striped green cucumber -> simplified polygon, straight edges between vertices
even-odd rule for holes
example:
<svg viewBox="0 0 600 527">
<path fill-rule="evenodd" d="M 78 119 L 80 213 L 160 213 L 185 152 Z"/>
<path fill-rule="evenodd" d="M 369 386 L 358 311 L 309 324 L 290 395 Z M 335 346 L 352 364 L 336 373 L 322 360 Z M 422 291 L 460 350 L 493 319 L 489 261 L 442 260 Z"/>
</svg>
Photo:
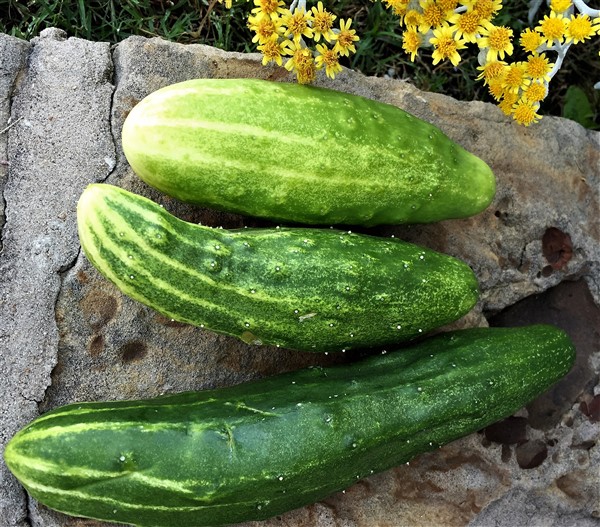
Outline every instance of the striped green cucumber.
<svg viewBox="0 0 600 527">
<path fill-rule="evenodd" d="M 145 526 L 205 526 L 263 519 L 317 501 L 372 473 L 388 469 L 512 414 L 569 372 L 576 353 L 567 335 L 556 327 L 539 325 L 520 328 L 478 328 L 439 335 L 400 351 L 372 357 L 350 365 L 302 370 L 240 385 L 208 391 L 183 393 L 151 400 L 72 404 L 44 415 L 18 433 L 5 448 L 5 459 L 9 468 L 35 498 L 50 507 L 69 514 Z"/>
<path fill-rule="evenodd" d="M 125 120 L 122 132 L 122 146 L 131 167 L 144 181 L 163 192 L 183 201 L 258 217 L 309 224 L 350 224 L 370 226 L 378 224 L 424 223 L 475 215 L 487 207 L 495 194 L 495 178 L 487 164 L 451 140 L 437 128 L 394 106 L 353 95 L 316 87 L 251 79 L 196 79 L 172 85 L 152 93 L 135 106 Z"/>
<path fill-rule="evenodd" d="M 187 223 L 178 219 L 150 200 L 111 185 L 93 184 L 84 191 L 78 205 L 78 226 L 81 245 L 91 263 L 127 295 L 174 319 L 240 338 L 248 343 L 267 344 L 300 350 L 323 352 L 362 347 L 373 347 L 407 340 L 457 319 L 470 310 L 478 299 L 478 281 L 469 266 L 454 258 L 392 238 L 381 238 L 330 229 L 286 228 L 226 230 Z"/>
</svg>

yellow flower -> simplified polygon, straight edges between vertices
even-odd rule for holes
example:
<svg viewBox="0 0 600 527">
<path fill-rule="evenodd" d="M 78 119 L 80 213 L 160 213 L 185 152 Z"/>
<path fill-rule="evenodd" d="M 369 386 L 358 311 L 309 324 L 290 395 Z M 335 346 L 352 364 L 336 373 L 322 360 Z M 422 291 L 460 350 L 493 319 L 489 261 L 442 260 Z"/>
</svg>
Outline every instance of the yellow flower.
<svg viewBox="0 0 600 527">
<path fill-rule="evenodd" d="M 347 19 L 347 22 L 340 18 L 340 28 L 338 32 L 336 32 L 334 38 L 336 41 L 334 48 L 340 55 L 349 56 L 350 52 L 355 53 L 356 51 L 354 44 L 360 38 L 356 35 L 356 31 L 350 28 L 353 19 Z"/>
<path fill-rule="evenodd" d="M 550 79 L 549 74 L 554 64 L 550 63 L 544 54 L 532 54 L 534 55 L 529 55 L 525 67 L 526 74 L 534 80 L 543 80 L 549 83 Z"/>
<path fill-rule="evenodd" d="M 422 37 L 420 33 L 413 27 L 411 27 L 403 32 L 403 42 L 402 46 L 405 52 L 410 55 L 410 59 L 414 62 L 418 50 L 422 43 Z"/>
<path fill-rule="evenodd" d="M 507 92 L 498 106 L 506 115 L 511 115 L 514 110 L 514 105 L 518 99 L 518 95 L 515 93 Z"/>
<path fill-rule="evenodd" d="M 481 49 L 487 48 L 486 60 L 487 62 L 499 59 L 504 59 L 505 55 L 511 55 L 514 49 L 511 40 L 513 32 L 511 29 L 503 26 L 494 26 L 491 22 L 487 22 L 481 31 L 482 37 L 478 39 L 477 43 Z"/>
<path fill-rule="evenodd" d="M 422 24 L 422 18 L 421 13 L 414 9 L 412 9 L 407 11 L 406 15 L 404 17 L 404 23 L 408 29 L 413 27 L 416 28 Z"/>
<path fill-rule="evenodd" d="M 316 72 L 316 67 L 312 52 L 308 48 L 298 45 L 293 42 L 290 42 L 288 54 L 289 52 L 292 56 L 285 64 L 285 68 L 289 71 L 296 71 L 298 83 L 307 84 L 315 80 Z"/>
<path fill-rule="evenodd" d="M 539 48 L 543 45 L 543 38 L 541 34 L 537 31 L 528 28 L 524 31 L 520 33 L 520 45 L 526 52 L 533 53 L 537 52 Z"/>
<path fill-rule="evenodd" d="M 252 42 L 258 42 L 262 44 L 268 40 L 274 35 L 278 35 L 282 32 L 281 23 L 281 17 L 257 16 L 250 16 L 248 20 L 248 26 L 256 35 L 252 38 Z"/>
<path fill-rule="evenodd" d="M 549 47 L 555 41 L 562 42 L 564 38 L 566 27 L 566 21 L 562 14 L 558 14 L 554 11 L 551 11 L 550 16 L 546 15 L 545 16 L 540 25 L 535 28 L 536 30 L 540 31 L 543 36 L 544 40 Z"/>
<path fill-rule="evenodd" d="M 419 26 L 419 31 L 425 34 L 431 29 L 439 28 L 446 19 L 447 12 L 443 10 L 441 6 L 436 3 L 435 0 L 420 0 L 420 5 L 422 9 L 421 19 L 421 23 Z"/>
<path fill-rule="evenodd" d="M 463 38 L 465 41 L 475 43 L 482 27 L 482 22 L 483 20 L 480 14 L 476 11 L 468 11 L 463 13 L 455 13 L 448 18 L 448 21 L 456 32 L 455 34 L 457 38 Z"/>
<path fill-rule="evenodd" d="M 319 69 L 325 67 L 326 75 L 334 80 L 336 73 L 342 72 L 342 67 L 339 62 L 339 58 L 338 53 L 324 45 L 318 44 L 315 47 L 319 54 L 315 57 L 316 68 Z"/>
<path fill-rule="evenodd" d="M 475 80 L 484 80 L 484 84 L 487 84 L 494 79 L 499 79 L 504 76 L 507 64 L 502 61 L 498 61 L 494 60 L 486 63 L 476 69 L 482 71 Z"/>
<path fill-rule="evenodd" d="M 313 19 L 312 15 L 306 12 L 302 9 L 296 9 L 292 14 L 289 10 L 283 17 L 283 25 L 286 27 L 285 32 L 285 36 L 292 36 L 295 43 L 298 43 L 303 36 L 309 38 L 313 38 L 313 30 L 309 24 Z"/>
<path fill-rule="evenodd" d="M 258 50 L 263 54 L 262 64 L 265 65 L 272 61 L 276 62 L 280 67 L 282 64 L 282 56 L 288 54 L 290 42 L 288 39 L 284 39 L 280 42 L 277 35 L 273 34 L 270 38 L 258 46 Z"/>
<path fill-rule="evenodd" d="M 467 11 L 473 10 L 474 7 L 477 1 L 478 0 L 460 0 L 460 6 L 466 8 Z"/>
<path fill-rule="evenodd" d="M 453 65 L 457 66 L 461 59 L 458 50 L 466 48 L 466 44 L 464 40 L 455 38 L 452 28 L 447 24 L 433 30 L 433 37 L 429 39 L 429 43 L 433 44 L 434 48 L 432 55 L 434 65 L 443 60 L 449 59 Z"/>
<path fill-rule="evenodd" d="M 528 101 L 522 98 L 514 105 L 512 113 L 514 119 L 520 124 L 527 126 L 533 123 L 537 123 L 542 116 L 536 113 L 539 108 L 539 103 Z"/>
<path fill-rule="evenodd" d="M 523 92 L 523 98 L 531 102 L 540 102 L 546 97 L 547 93 L 547 86 L 545 83 L 536 81 L 530 84 Z"/>
<path fill-rule="evenodd" d="M 558 13 L 562 13 L 566 11 L 573 5 L 572 0 L 551 0 L 550 5 L 551 10 L 554 11 Z"/>
<path fill-rule="evenodd" d="M 458 0 L 437 0 L 437 4 L 441 7 L 444 12 L 449 13 L 447 12 L 452 12 L 457 8 L 458 4 Z"/>
<path fill-rule="evenodd" d="M 282 0 L 254 0 L 254 5 L 258 6 L 251 10 L 251 13 L 256 13 L 257 16 L 266 16 L 276 17 L 286 11 L 283 7 L 284 3 Z"/>
<path fill-rule="evenodd" d="M 573 42 L 573 44 L 577 44 L 591 38 L 596 32 L 592 21 L 588 15 L 584 14 L 579 14 L 570 18 L 567 23 L 566 33 L 566 43 Z"/>
<path fill-rule="evenodd" d="M 473 4 L 473 10 L 477 11 L 483 18 L 489 20 L 502 9 L 502 0 L 476 0 Z"/>
<path fill-rule="evenodd" d="M 505 87 L 504 80 L 503 76 L 501 76 L 490 80 L 488 84 L 488 90 L 489 92 L 495 100 L 500 100 L 504 96 L 506 92 Z"/>
<path fill-rule="evenodd" d="M 525 66 L 523 62 L 515 62 L 507 66 L 504 78 L 504 85 L 507 91 L 514 93 L 518 93 L 522 89 L 523 89 L 530 84 L 531 80 L 527 75 Z"/>
<path fill-rule="evenodd" d="M 399 17 L 403 17 L 407 11 L 409 3 L 409 0 L 384 0 L 388 8 L 391 8 L 393 13 Z"/>
<path fill-rule="evenodd" d="M 314 40 L 318 42 L 322 35 L 325 40 L 329 42 L 333 39 L 333 33 L 332 29 L 334 19 L 335 21 L 336 16 L 324 9 L 321 1 L 319 1 L 316 7 L 312 7 L 313 19 L 313 24 L 312 28 L 314 33 Z"/>
</svg>

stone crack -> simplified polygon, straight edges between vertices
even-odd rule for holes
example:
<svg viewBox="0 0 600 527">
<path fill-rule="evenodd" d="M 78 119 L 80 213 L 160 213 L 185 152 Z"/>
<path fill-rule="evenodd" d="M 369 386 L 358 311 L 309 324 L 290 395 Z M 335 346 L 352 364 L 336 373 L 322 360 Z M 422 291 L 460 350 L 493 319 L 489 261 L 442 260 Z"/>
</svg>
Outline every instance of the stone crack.
<svg viewBox="0 0 600 527">
<path fill-rule="evenodd" d="M 5 187 L 10 175 L 10 160 L 8 155 L 9 135 L 16 125 L 20 124 L 22 117 L 13 117 L 13 100 L 21 80 L 24 77 L 32 47 L 31 45 L 27 45 L 26 50 L 18 59 L 19 63 L 15 74 L 9 82 L 6 99 L 8 119 L 5 126 L 0 131 L 0 141 L 2 141 L 3 146 L 0 150 L 6 152 L 6 159 L 0 158 L 0 170 L 4 169 L 4 173 L 0 178 L 0 193 L 1 197 L 0 220 L 0 258 L 1 260 L 4 245 L 4 241 L 6 220 L 6 209 L 8 205 L 5 194 Z M 0 107 L 0 116 L 2 111 Z"/>
</svg>

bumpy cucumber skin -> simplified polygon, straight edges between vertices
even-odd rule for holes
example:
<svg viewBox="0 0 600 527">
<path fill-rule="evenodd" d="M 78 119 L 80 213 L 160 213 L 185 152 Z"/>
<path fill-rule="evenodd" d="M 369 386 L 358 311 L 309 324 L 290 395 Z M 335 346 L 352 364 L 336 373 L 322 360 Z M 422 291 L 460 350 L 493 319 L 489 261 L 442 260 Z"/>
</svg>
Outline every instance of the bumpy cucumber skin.
<svg viewBox="0 0 600 527">
<path fill-rule="evenodd" d="M 381 224 L 426 223 L 475 215 L 487 207 L 495 194 L 495 178 L 487 164 L 452 141 L 437 128 L 393 106 L 361 97 L 312 86 L 271 82 L 257 79 L 198 79 L 172 85 L 152 93 L 131 110 L 123 125 L 122 146 L 131 167 L 144 181 L 163 192 L 184 201 L 210 207 L 274 220 L 311 224 L 347 224 L 371 226 Z"/>
<path fill-rule="evenodd" d="M 74 515 L 146 526 L 205 526 L 264 519 L 313 502 L 346 487 L 364 476 L 393 467 L 512 414 L 569 372 L 576 353 L 567 335 L 556 327 L 541 325 L 518 328 L 481 328 L 458 331 L 431 338 L 406 349 L 340 367 L 308 369 L 222 389 L 174 395 L 151 400 L 73 404 L 44 415 L 18 433 L 5 448 L 5 459 L 9 468 L 35 498 L 50 507 Z"/>
<path fill-rule="evenodd" d="M 240 338 L 248 343 L 267 344 L 293 349 L 320 352 L 385 345 L 411 339 L 459 318 L 471 309 L 478 299 L 478 282 L 469 266 L 457 259 L 392 238 L 385 239 L 329 229 L 303 228 L 244 229 L 232 231 L 201 226 L 181 221 L 150 200 L 111 185 L 95 184 L 84 190 L 78 205 L 78 224 L 80 241 L 85 253 L 94 266 L 126 294 L 170 318 Z"/>
</svg>

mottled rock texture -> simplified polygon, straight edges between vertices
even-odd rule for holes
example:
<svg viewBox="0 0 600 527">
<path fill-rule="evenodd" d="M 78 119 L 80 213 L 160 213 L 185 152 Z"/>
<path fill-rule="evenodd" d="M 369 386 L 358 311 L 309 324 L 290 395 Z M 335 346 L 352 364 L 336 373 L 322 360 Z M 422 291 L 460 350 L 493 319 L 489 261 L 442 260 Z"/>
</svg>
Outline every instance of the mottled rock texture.
<svg viewBox="0 0 600 527">
<path fill-rule="evenodd" d="M 89 182 L 106 181 L 153 198 L 184 219 L 228 227 L 265 224 L 255 220 L 180 204 L 147 187 L 129 170 L 120 145 L 120 131 L 126 115 L 140 99 L 162 86 L 195 77 L 257 77 L 280 81 L 292 81 L 284 69 L 260 66 L 260 56 L 228 53 L 204 46 L 171 44 L 159 39 L 129 38 L 115 47 L 69 38 L 58 30 L 47 30 L 29 44 L 0 34 L 0 130 L 13 123 L 0 137 L 0 167 L 2 246 L 0 265 L 0 371 L 0 445 L 41 412 L 72 401 L 152 397 L 167 392 L 220 386 L 317 363 L 327 364 L 350 359 L 345 356 L 322 356 L 252 346 L 169 320 L 127 298 L 101 277 L 82 255 L 77 241 L 75 207 L 79 195 Z M 434 225 L 378 228 L 371 233 L 398 236 L 462 258 L 472 266 L 481 282 L 481 302 L 459 325 L 514 325 L 544 321 L 567 329 L 578 347 L 577 364 L 567 378 L 511 419 L 422 456 L 410 463 L 364 480 L 322 502 L 261 523 L 266 527 L 452 526 L 529 525 L 591 526 L 600 524 L 600 428 L 598 410 L 600 359 L 600 136 L 566 120 L 547 117 L 531 128 L 518 127 L 490 104 L 459 102 L 444 96 L 420 92 L 406 82 L 366 77 L 348 70 L 333 81 L 320 76 L 317 84 L 395 104 L 440 127 L 452 138 L 489 163 L 497 176 L 498 190 L 493 205 L 475 218 L 442 222 Z M 0 525 L 10 527 L 94 527 L 101 524 L 57 514 L 31 500 L 0 462 Z"/>
</svg>

